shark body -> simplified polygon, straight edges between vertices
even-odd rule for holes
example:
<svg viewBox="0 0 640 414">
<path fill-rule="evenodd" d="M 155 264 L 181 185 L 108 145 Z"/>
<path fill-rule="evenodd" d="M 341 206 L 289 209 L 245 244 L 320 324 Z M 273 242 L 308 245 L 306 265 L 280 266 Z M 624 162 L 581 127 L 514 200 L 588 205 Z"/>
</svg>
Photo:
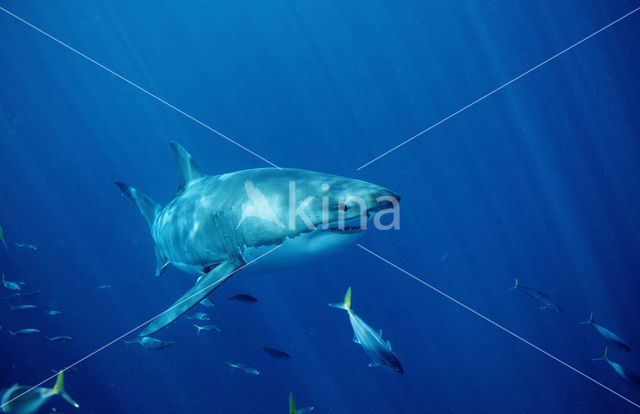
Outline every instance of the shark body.
<svg viewBox="0 0 640 414">
<path fill-rule="evenodd" d="M 123 183 L 116 183 L 122 192 L 134 201 L 149 224 L 154 242 L 157 262 L 156 276 L 160 275 L 169 263 L 186 272 L 200 275 L 195 285 L 141 332 L 140 336 L 151 335 L 169 324 L 201 301 L 239 269 L 245 274 L 259 274 L 317 258 L 355 242 L 359 237 L 369 218 L 376 214 L 396 213 L 400 197 L 389 190 L 371 183 L 308 170 L 267 168 L 245 170 L 214 176 L 205 175 L 188 152 L 179 144 L 171 142 L 178 168 L 179 184 L 177 196 L 163 208 L 146 195 Z"/>
</svg>

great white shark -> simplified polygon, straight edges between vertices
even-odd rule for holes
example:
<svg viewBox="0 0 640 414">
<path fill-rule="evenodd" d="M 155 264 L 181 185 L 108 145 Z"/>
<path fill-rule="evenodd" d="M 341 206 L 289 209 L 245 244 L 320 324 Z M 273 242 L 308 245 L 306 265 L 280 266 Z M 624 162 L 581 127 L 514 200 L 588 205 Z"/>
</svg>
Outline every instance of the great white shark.
<svg viewBox="0 0 640 414">
<path fill-rule="evenodd" d="M 165 327 L 197 304 L 242 267 L 242 274 L 259 274 L 317 258 L 354 243 L 366 228 L 367 221 L 373 217 L 376 224 L 380 224 L 380 217 L 387 214 L 397 221 L 399 195 L 375 184 L 324 173 L 298 169 L 259 168 L 239 171 L 213 176 L 206 175 L 184 148 L 175 142 L 171 142 L 177 164 L 179 183 L 177 196 L 163 208 L 149 197 L 124 183 L 116 182 L 122 193 L 135 202 L 150 227 L 157 261 L 156 276 L 160 275 L 169 263 L 186 272 L 200 275 L 194 286 L 185 293 L 169 308 L 144 328 L 138 336 L 149 336 Z"/>
</svg>

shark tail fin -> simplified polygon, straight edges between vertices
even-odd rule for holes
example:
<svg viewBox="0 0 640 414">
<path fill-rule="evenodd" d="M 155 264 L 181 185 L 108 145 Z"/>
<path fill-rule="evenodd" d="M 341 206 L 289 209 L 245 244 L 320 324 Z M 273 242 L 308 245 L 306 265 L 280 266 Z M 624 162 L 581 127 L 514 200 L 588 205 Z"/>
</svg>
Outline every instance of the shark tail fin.
<svg viewBox="0 0 640 414">
<path fill-rule="evenodd" d="M 508 290 L 511 291 L 518 288 L 519 286 L 520 288 L 520 285 L 517 277 L 516 277 L 514 286 Z"/>
<path fill-rule="evenodd" d="M 57 394 L 64 398 L 67 402 L 77 408 L 80 406 L 73 400 L 71 396 L 64 390 L 64 370 L 61 370 L 58 374 L 56 382 L 52 390 L 52 394 L 55 395 Z"/>
<path fill-rule="evenodd" d="M 295 402 L 293 396 L 293 395 L 290 391 L 289 398 L 289 414 L 295 414 L 296 412 L 296 407 Z"/>
<path fill-rule="evenodd" d="M 605 350 L 603 357 L 597 358 L 592 359 L 592 361 L 598 361 L 602 360 L 607 361 L 609 360 L 608 353 L 608 347 L 606 347 Z"/>
<path fill-rule="evenodd" d="M 589 320 L 584 322 L 580 322 L 580 324 L 592 324 L 594 321 L 593 312 L 591 312 L 590 315 Z"/>
<path fill-rule="evenodd" d="M 10 335 L 14 336 L 17 334 L 11 330 L 9 330 Z"/>
<path fill-rule="evenodd" d="M 345 310 L 349 312 L 350 311 L 351 301 L 351 287 L 349 287 L 346 293 L 343 303 L 332 303 L 328 306 L 332 307 Z"/>
<path fill-rule="evenodd" d="M 159 204 L 155 202 L 147 195 L 138 191 L 132 187 L 120 182 L 115 182 L 123 194 L 135 203 L 150 226 L 151 227 L 157 215 L 158 215 L 162 208 Z"/>
<path fill-rule="evenodd" d="M 193 159 L 190 153 L 184 149 L 181 145 L 173 141 L 170 144 L 174 152 L 178 171 L 178 178 L 179 182 L 178 189 L 178 195 L 181 194 L 190 183 L 205 176 L 205 175 L 201 169 Z"/>
</svg>

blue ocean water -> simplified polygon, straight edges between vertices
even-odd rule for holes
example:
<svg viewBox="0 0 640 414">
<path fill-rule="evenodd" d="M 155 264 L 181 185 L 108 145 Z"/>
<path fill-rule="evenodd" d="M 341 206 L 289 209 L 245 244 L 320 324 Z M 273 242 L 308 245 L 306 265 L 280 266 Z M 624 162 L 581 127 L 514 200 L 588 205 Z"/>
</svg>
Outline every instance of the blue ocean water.
<svg viewBox="0 0 640 414">
<path fill-rule="evenodd" d="M 611 359 L 640 372 L 639 254 L 640 98 L 640 14 L 634 14 L 360 171 L 361 165 L 637 7 L 637 2 L 513 1 L 419 2 L 303 2 L 209 1 L 65 2 L 4 0 L 1 6 L 278 165 L 321 171 L 374 182 L 402 194 L 400 231 L 369 231 L 361 244 L 629 399 L 640 403 L 640 391 L 623 382 L 607 364 L 590 360 L 603 354 L 605 344 L 591 327 L 578 325 L 593 311 L 597 321 L 629 342 L 632 352 L 610 349 Z M 537 413 L 638 412 L 636 407 L 355 246 L 317 265 L 296 267 L 252 278 L 233 278 L 211 296 L 217 306 L 208 311 L 223 333 L 198 335 L 184 317 L 157 335 L 176 344 L 160 352 L 118 342 L 81 362 L 66 378 L 66 390 L 81 404 L 78 410 L 55 398 L 44 408 L 67 412 L 107 413 L 120 412 L 286 412 L 289 391 L 301 407 L 313 405 L 318 413 Z M 169 140 L 181 142 L 209 175 L 269 165 L 0 10 L 0 223 L 10 250 L 0 249 L 0 270 L 11 280 L 26 281 L 25 290 L 43 289 L 45 294 L 20 302 L 63 311 L 52 318 L 37 310 L 19 313 L 0 303 L 0 389 L 17 382 L 30 386 L 85 356 L 165 309 L 195 281 L 172 266 L 155 279 L 153 244 L 143 217 L 112 183 L 123 180 L 165 205 L 175 196 L 177 177 Z M 326 305 L 341 300 L 348 285 L 353 289 L 353 310 L 391 342 L 405 370 L 403 375 L 367 366 L 369 359 L 353 339 L 346 314 Z M 565 310 L 561 314 L 541 309 L 521 292 L 507 292 L 517 275 L 522 284 L 544 291 Z M 258 340 L 292 354 L 292 360 L 274 360 L 259 349 Z M 230 370 L 225 361 L 246 363 L 260 369 L 258 377 Z M 260 300 L 253 306 L 224 299 L 236 293 L 249 293 Z M 10 336 L 8 329 L 39 328 L 40 335 Z M 72 342 L 48 342 L 44 335 L 72 335 Z M 16 248 L 13 242 L 35 243 L 37 252 Z"/>
</svg>

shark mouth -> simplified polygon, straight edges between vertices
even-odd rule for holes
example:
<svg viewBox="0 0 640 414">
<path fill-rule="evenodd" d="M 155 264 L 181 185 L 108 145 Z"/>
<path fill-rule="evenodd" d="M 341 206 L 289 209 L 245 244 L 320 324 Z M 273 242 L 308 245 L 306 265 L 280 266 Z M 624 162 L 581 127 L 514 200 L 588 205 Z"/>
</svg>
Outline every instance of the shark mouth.
<svg viewBox="0 0 640 414">
<path fill-rule="evenodd" d="M 345 234 L 358 233 L 364 230 L 362 224 L 366 223 L 366 220 L 361 220 L 360 216 L 351 219 L 329 223 L 326 225 L 321 225 L 322 231 L 328 231 L 341 234 Z M 368 220 L 370 216 L 368 213 L 367 220 Z"/>
</svg>

